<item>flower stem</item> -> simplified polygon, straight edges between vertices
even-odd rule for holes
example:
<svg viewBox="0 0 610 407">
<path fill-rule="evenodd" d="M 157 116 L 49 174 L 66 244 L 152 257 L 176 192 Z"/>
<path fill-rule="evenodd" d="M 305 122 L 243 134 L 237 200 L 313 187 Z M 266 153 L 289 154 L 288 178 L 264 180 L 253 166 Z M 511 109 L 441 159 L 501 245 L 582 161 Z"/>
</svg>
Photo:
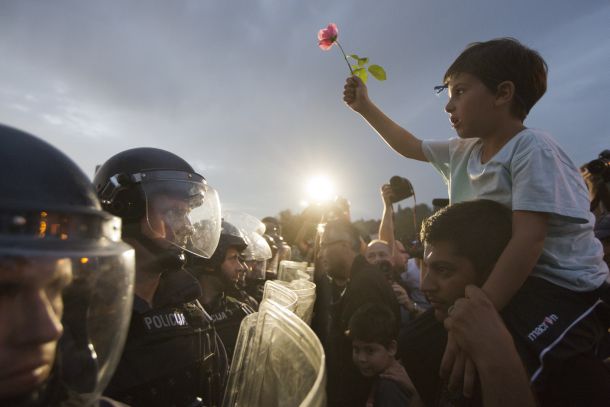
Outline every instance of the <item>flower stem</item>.
<svg viewBox="0 0 610 407">
<path fill-rule="evenodd" d="M 354 73 L 351 66 L 348 61 L 347 57 L 339 41 L 335 41 L 343 55 L 346 62 L 350 71 L 351 75 L 354 75 Z"/>
</svg>

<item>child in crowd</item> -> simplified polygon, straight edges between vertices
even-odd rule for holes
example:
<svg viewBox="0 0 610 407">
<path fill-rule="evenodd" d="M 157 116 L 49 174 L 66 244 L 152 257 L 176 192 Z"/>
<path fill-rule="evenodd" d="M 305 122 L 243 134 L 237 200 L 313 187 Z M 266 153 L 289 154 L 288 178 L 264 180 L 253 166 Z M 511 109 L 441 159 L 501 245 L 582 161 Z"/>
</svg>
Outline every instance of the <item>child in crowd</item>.
<svg viewBox="0 0 610 407">
<path fill-rule="evenodd" d="M 415 390 L 403 368 L 396 359 L 398 330 L 395 317 L 392 311 L 386 307 L 377 304 L 367 303 L 360 307 L 350 319 L 346 335 L 352 340 L 353 358 L 354 363 L 362 375 L 368 378 L 373 378 L 371 389 L 366 403 L 366 407 L 401 406 L 409 406 L 414 396 Z M 406 391 L 405 386 L 379 375 L 390 372 L 402 371 L 402 380 L 406 378 L 410 385 L 410 391 Z"/>
<path fill-rule="evenodd" d="M 527 128 L 523 122 L 530 110 L 546 91 L 547 65 L 539 54 L 510 37 L 470 44 L 445 72 L 443 84 L 434 88 L 439 92 L 447 88 L 449 97 L 445 109 L 458 137 L 443 141 L 422 141 L 387 117 L 368 97 L 366 86 L 355 76 L 348 78 L 344 90 L 344 101 L 364 118 L 394 150 L 406 157 L 429 162 L 437 169 L 448 186 L 450 203 L 480 199 L 490 199 L 501 203 L 512 209 L 512 237 L 482 288 L 495 306 L 502 314 L 527 365 L 526 353 L 535 361 L 527 366 L 533 382 L 538 380 L 544 366 L 551 365 L 556 371 L 564 361 L 590 351 L 599 338 L 601 327 L 591 315 L 598 302 L 600 288 L 608 276 L 608 268 L 604 262 L 601 244 L 593 235 L 593 217 L 589 210 L 588 192 L 579 171 L 566 154 L 546 132 Z M 460 352 L 454 342 L 449 340 L 441 372 L 448 375 Z M 472 379 L 473 365 L 467 361 L 463 371 Z M 570 335 L 577 329 L 580 341 L 572 341 Z"/>
</svg>

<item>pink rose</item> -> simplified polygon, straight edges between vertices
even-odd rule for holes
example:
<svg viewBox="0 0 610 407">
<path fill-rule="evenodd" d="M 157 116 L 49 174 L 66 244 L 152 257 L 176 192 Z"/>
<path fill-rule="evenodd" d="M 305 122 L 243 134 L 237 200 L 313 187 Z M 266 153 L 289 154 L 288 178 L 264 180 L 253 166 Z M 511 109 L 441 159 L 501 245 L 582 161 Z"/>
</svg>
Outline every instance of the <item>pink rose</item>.
<svg viewBox="0 0 610 407">
<path fill-rule="evenodd" d="M 332 23 L 324 29 L 319 30 L 318 35 L 319 45 L 320 49 L 327 51 L 331 48 L 333 44 L 337 41 L 338 31 L 336 24 Z"/>
</svg>

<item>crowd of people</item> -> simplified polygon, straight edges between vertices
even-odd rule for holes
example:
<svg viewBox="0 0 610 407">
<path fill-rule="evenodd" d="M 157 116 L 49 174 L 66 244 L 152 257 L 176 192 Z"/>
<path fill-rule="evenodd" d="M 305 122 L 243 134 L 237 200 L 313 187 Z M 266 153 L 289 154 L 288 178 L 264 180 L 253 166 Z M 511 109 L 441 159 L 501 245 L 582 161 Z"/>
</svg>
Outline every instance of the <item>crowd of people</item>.
<svg viewBox="0 0 610 407">
<path fill-rule="evenodd" d="M 316 295 L 311 326 L 325 350 L 327 406 L 610 406 L 610 297 L 608 263 L 610 256 L 610 151 L 578 169 L 548 134 L 524 127 L 524 119 L 546 90 L 546 64 L 539 54 L 511 38 L 471 44 L 449 68 L 437 91 L 448 90 L 447 112 L 459 138 L 443 141 L 422 141 L 390 120 L 368 97 L 365 84 L 355 76 L 347 79 L 343 98 L 348 106 L 361 115 L 393 149 L 406 157 L 432 163 L 449 187 L 449 203 L 422 223 L 417 245 L 407 245 L 395 237 L 393 204 L 406 193 L 396 182 L 381 185 L 381 222 L 377 236 L 366 236 L 351 223 L 349 202 L 341 198 L 305 223 L 292 246 L 283 239 L 279 220 L 223 211 L 216 191 L 184 159 L 162 149 L 140 148 L 122 151 L 104 161 L 90 181 L 70 158 L 38 137 L 0 124 L 0 381 L 0 406 L 221 406 L 242 320 L 258 310 L 266 281 L 276 279 L 284 261 L 298 259 L 311 263 Z"/>
</svg>

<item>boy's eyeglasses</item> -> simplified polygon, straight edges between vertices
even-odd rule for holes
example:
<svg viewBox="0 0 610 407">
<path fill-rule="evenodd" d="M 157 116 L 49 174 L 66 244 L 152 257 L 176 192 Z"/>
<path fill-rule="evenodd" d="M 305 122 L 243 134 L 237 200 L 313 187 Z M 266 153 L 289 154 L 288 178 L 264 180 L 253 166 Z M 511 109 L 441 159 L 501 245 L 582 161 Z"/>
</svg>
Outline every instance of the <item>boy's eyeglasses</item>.
<svg viewBox="0 0 610 407">
<path fill-rule="evenodd" d="M 441 94 L 445 89 L 448 89 L 448 85 L 446 84 L 442 85 L 434 86 L 434 91 L 437 96 Z"/>
</svg>

